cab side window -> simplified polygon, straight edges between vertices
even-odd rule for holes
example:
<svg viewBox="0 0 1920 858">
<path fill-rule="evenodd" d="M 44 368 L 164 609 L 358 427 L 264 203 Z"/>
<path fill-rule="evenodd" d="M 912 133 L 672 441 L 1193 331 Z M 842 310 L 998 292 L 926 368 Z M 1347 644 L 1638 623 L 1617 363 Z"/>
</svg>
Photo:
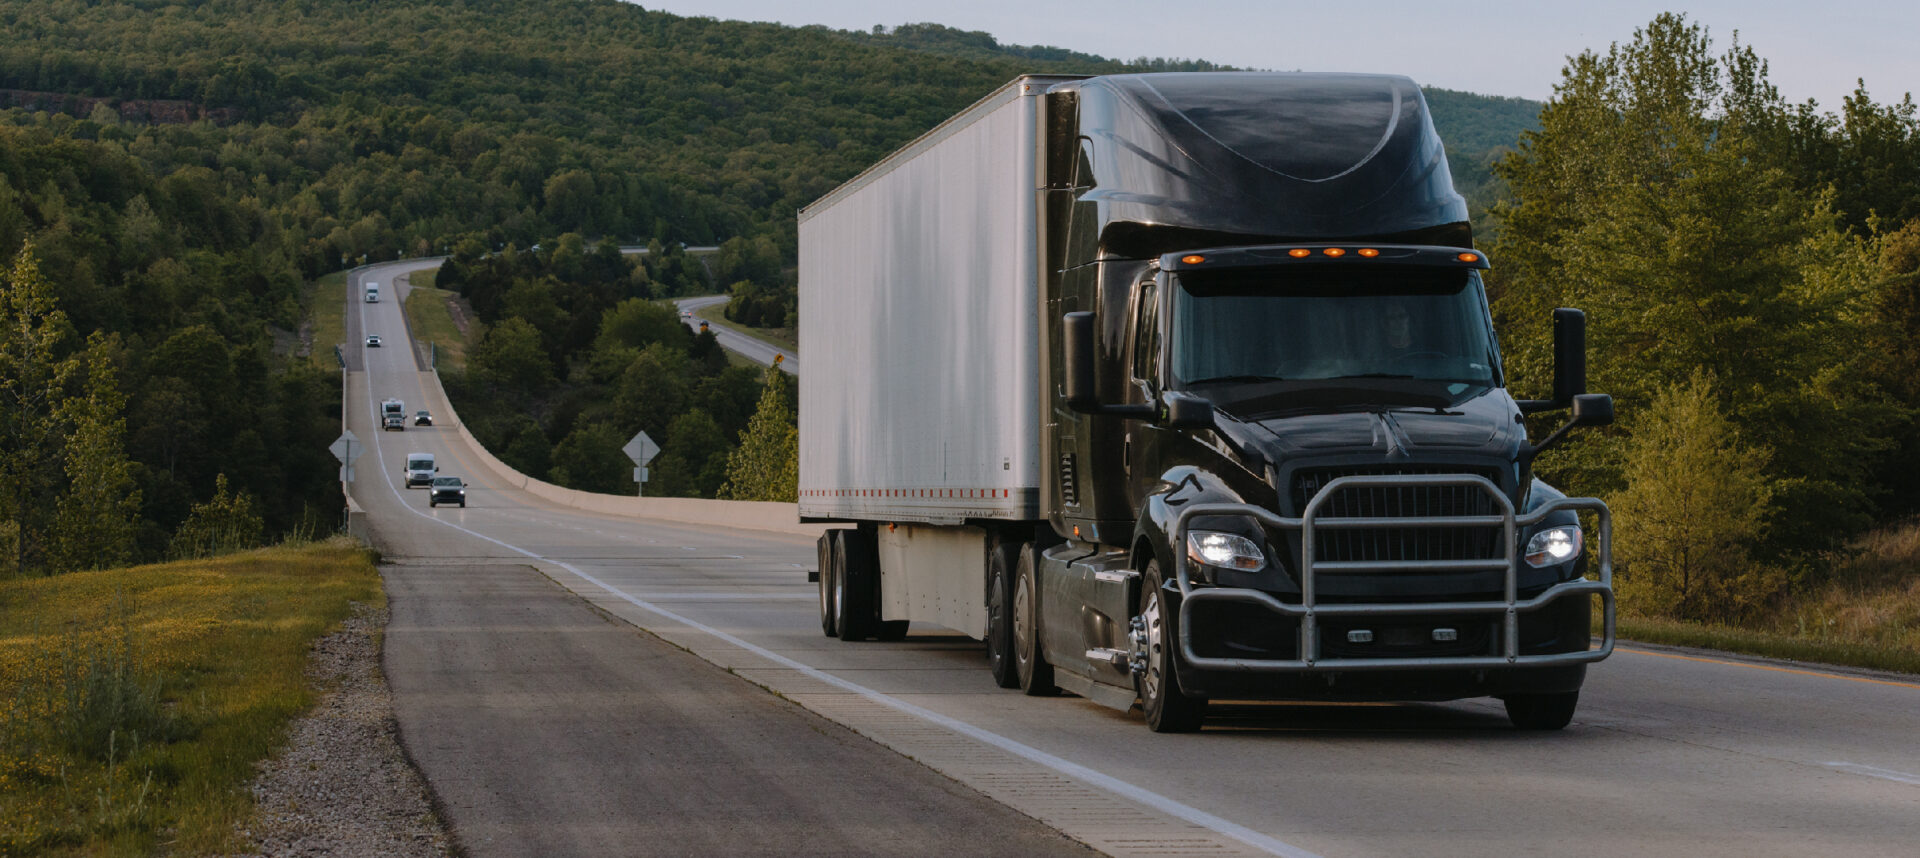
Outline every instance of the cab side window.
<svg viewBox="0 0 1920 858">
<path fill-rule="evenodd" d="M 1160 333 L 1158 325 L 1158 307 L 1155 283 L 1147 282 L 1140 285 L 1136 303 L 1132 364 L 1132 375 L 1135 380 L 1145 382 L 1149 392 L 1157 392 L 1159 388 L 1159 361 Z"/>
</svg>

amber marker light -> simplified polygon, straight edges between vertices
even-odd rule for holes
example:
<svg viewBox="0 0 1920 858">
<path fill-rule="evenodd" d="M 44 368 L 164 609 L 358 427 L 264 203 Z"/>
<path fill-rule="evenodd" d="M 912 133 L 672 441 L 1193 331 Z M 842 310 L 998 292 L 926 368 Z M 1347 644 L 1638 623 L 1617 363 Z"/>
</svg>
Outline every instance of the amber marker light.
<svg viewBox="0 0 1920 858">
<path fill-rule="evenodd" d="M 1207 257 L 1200 255 L 1189 255 L 1182 257 L 1180 261 L 1184 264 L 1193 265 L 1197 265 L 1203 263 Z"/>
<path fill-rule="evenodd" d="M 1345 255 L 1346 252 L 1343 248 L 1331 247 L 1323 249 L 1323 254 L 1329 257 L 1337 258 Z"/>
<path fill-rule="evenodd" d="M 1377 257 L 1380 253 L 1379 249 L 1371 248 L 1363 248 L 1358 250 L 1357 251 L 1358 255 L 1363 257 L 1370 258 Z"/>
<path fill-rule="evenodd" d="M 1462 262 L 1470 263 L 1479 261 L 1481 257 L 1475 253 L 1468 252 L 1458 254 L 1456 258 Z"/>
<path fill-rule="evenodd" d="M 1293 248 L 1288 251 L 1289 255 L 1296 258 L 1303 258 L 1311 255 L 1311 251 L 1305 248 Z"/>
</svg>

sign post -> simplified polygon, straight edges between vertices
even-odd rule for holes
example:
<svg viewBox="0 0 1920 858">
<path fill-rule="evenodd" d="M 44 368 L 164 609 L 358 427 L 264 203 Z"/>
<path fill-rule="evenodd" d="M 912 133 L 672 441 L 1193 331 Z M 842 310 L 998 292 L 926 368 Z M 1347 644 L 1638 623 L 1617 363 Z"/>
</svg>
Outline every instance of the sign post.
<svg viewBox="0 0 1920 858">
<path fill-rule="evenodd" d="M 648 479 L 647 464 L 659 453 L 659 448 L 644 431 L 640 431 L 621 449 L 636 465 L 633 478 L 637 484 L 636 496 L 644 496 L 644 482 Z"/>
</svg>

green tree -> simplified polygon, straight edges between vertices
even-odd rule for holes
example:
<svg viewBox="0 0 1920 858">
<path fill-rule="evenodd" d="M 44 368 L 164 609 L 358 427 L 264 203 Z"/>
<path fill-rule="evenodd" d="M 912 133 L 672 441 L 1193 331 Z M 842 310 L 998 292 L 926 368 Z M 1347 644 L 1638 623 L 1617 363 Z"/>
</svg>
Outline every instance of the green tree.
<svg viewBox="0 0 1920 858">
<path fill-rule="evenodd" d="M 1719 405 L 1711 377 L 1699 372 L 1686 382 L 1660 390 L 1627 447 L 1625 464 L 1629 486 L 1611 505 L 1618 522 L 1615 543 L 1620 564 L 1619 587 L 1623 606 L 1643 614 L 1699 621 L 1734 621 L 1748 617 L 1780 593 L 1786 579 L 1753 556 L 1772 514 L 1772 491 L 1765 474 L 1768 451 L 1746 444 Z"/>
<path fill-rule="evenodd" d="M 7 565 L 19 573 L 36 569 L 45 561 L 47 517 L 58 478 L 62 432 L 57 412 L 62 379 L 69 363 L 62 353 L 72 332 L 64 313 L 58 308 L 51 284 L 42 276 L 31 243 L 24 245 L 0 278 L 0 516 L 12 525 Z"/>
<path fill-rule="evenodd" d="M 547 352 L 542 345 L 540 331 L 524 319 L 508 318 L 488 328 L 475 346 L 469 360 L 470 370 L 484 382 L 525 396 L 549 388 L 554 382 L 553 367 Z"/>
<path fill-rule="evenodd" d="M 110 568 L 128 564 L 135 558 L 135 535 L 140 517 L 141 499 L 123 443 L 125 395 L 119 389 L 113 354 L 118 343 L 97 331 L 90 339 L 83 366 L 82 392 L 63 401 L 59 407 L 62 419 L 72 427 L 65 445 L 64 460 L 68 489 L 58 502 L 53 527 L 52 565 L 59 570 Z"/>
<path fill-rule="evenodd" d="M 607 494 L 633 494 L 632 463 L 621 450 L 628 439 L 610 424 L 591 421 L 578 427 L 552 449 L 550 476 L 555 483 L 577 490 Z"/>
<path fill-rule="evenodd" d="M 765 384 L 758 408 L 741 437 L 740 445 L 729 459 L 726 484 L 721 488 L 719 496 L 726 499 L 797 502 L 798 440 L 794 416 L 793 382 L 785 373 L 775 368 L 767 368 Z"/>
<path fill-rule="evenodd" d="M 214 493 L 207 502 L 194 504 L 187 518 L 176 531 L 168 547 L 169 556 L 176 559 L 215 556 L 256 548 L 260 545 L 264 526 L 252 497 L 243 491 L 230 491 L 226 475 L 222 473 L 216 476 Z"/>
<path fill-rule="evenodd" d="M 1764 77 L 1766 66 L 1740 45 L 1716 60 L 1704 28 L 1663 13 L 1626 44 L 1572 58 L 1540 125 L 1500 167 L 1518 202 L 1506 209 L 1491 284 L 1513 381 L 1521 394 L 1543 395 L 1551 376 L 1549 308 L 1574 305 L 1590 312 L 1589 359 L 1594 389 L 1616 395 L 1623 418 L 1612 431 L 1580 434 L 1539 464 L 1544 474 L 1599 493 L 1625 489 L 1624 446 L 1640 424 L 1638 414 L 1659 392 L 1705 369 L 1724 393 L 1732 425 L 1770 451 L 1782 514 L 1768 534 L 1767 556 L 1809 558 L 1871 521 L 1873 471 L 1897 426 L 1898 413 L 1863 373 L 1859 306 L 1871 285 L 1872 244 L 1851 238 L 1825 197 L 1803 193 L 1786 167 L 1769 157 L 1773 129 L 1791 120 Z"/>
</svg>

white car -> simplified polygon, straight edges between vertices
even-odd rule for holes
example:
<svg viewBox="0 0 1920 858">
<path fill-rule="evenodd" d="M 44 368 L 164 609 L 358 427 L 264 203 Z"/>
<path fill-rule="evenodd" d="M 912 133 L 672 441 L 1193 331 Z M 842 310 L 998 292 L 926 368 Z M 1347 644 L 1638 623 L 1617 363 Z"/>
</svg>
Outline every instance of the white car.
<svg viewBox="0 0 1920 858">
<path fill-rule="evenodd" d="M 383 344 L 381 338 L 377 335 L 368 335 L 365 340 L 366 347 L 382 347 Z"/>
</svg>

